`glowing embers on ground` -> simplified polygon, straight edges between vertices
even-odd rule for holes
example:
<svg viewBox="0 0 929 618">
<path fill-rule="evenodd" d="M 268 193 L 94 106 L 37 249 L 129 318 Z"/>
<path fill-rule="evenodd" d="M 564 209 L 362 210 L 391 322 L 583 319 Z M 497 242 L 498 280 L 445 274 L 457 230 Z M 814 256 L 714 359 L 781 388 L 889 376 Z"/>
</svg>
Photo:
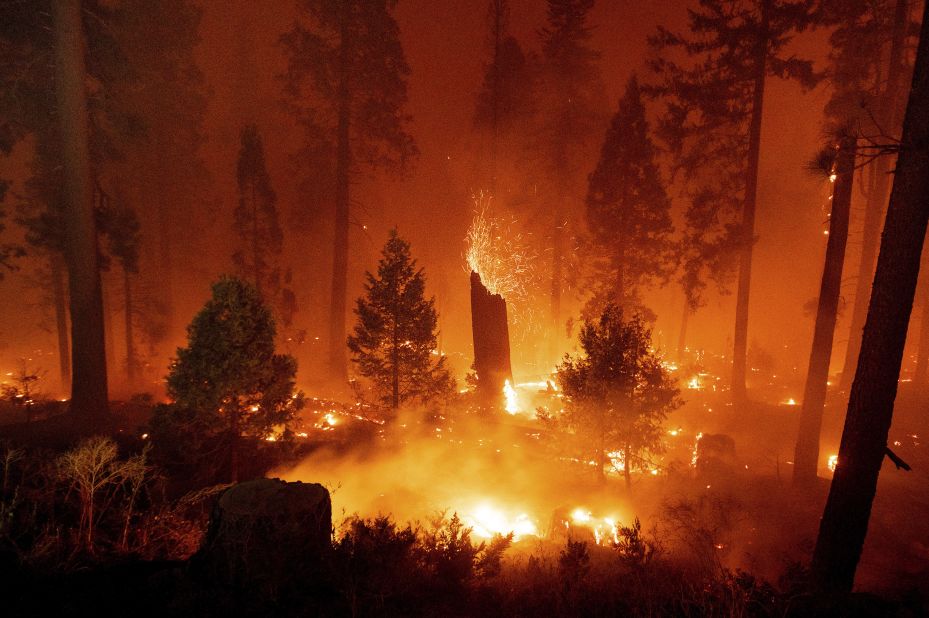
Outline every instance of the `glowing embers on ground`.
<svg viewBox="0 0 929 618">
<path fill-rule="evenodd" d="M 500 508 L 489 502 L 483 502 L 464 512 L 461 520 L 471 529 L 474 536 L 485 539 L 489 539 L 496 535 L 507 535 L 512 533 L 515 540 L 528 536 L 539 536 L 538 528 L 535 522 L 524 512 L 511 511 Z"/>
</svg>

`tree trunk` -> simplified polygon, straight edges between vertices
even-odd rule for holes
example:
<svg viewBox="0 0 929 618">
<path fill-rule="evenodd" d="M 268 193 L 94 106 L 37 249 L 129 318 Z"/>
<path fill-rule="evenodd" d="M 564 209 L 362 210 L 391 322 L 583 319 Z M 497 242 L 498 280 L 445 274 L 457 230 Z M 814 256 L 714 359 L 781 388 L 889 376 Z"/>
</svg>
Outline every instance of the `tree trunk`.
<svg viewBox="0 0 929 618">
<path fill-rule="evenodd" d="M 89 148 L 89 123 L 86 105 L 84 43 L 80 0 L 59 0 L 52 3 L 52 10 L 55 46 L 55 84 L 62 149 L 66 222 L 66 244 L 72 329 L 72 364 L 73 370 L 71 408 L 89 432 L 100 429 L 108 416 L 107 377 L 103 312 L 94 215 Z"/>
<path fill-rule="evenodd" d="M 731 388 L 733 401 L 744 401 L 746 397 L 746 376 L 748 329 L 748 321 L 755 217 L 760 153 L 760 146 L 768 45 L 769 0 L 762 0 L 761 15 L 761 32 L 757 42 L 753 99 L 749 133 L 748 156 L 746 169 L 745 192 L 741 225 L 742 247 L 739 266 Z"/>
<path fill-rule="evenodd" d="M 823 591 L 845 593 L 851 591 L 865 538 L 881 465 L 884 459 L 908 325 L 918 276 L 922 249 L 929 218 L 929 3 L 924 6 L 920 37 L 898 159 L 860 351 L 835 472 L 821 522 L 811 567 L 814 586 Z"/>
<path fill-rule="evenodd" d="M 348 261 L 351 155 L 350 146 L 351 98 L 349 86 L 350 57 L 350 41 L 349 26 L 351 2 L 343 2 L 340 20 L 340 39 L 338 105 L 335 217 L 332 288 L 331 292 L 329 345 L 330 377 L 343 383 L 347 377 L 346 332 L 347 280 Z"/>
<path fill-rule="evenodd" d="M 892 167 L 892 159 L 884 154 L 871 163 L 875 166 L 875 182 L 867 200 L 863 227 L 861 255 L 857 274 L 855 298 L 840 386 L 841 390 L 847 390 L 851 385 L 861 343 L 862 332 L 868 307 L 868 302 L 880 238 L 882 220 L 886 205 Z M 909 14 L 908 0 L 897 0 L 896 6 L 887 80 L 879 112 L 882 128 L 896 134 L 899 115 L 899 85 L 902 78 L 903 66 L 902 58 Z"/>
<path fill-rule="evenodd" d="M 827 247 L 818 303 L 812 347 L 800 417 L 799 430 L 795 451 L 793 478 L 795 484 L 812 482 L 816 479 L 819 456 L 819 445 L 823 411 L 827 390 L 827 384 L 839 301 L 844 260 L 847 243 L 857 144 L 857 137 L 846 136 L 841 139 L 835 168 L 836 178 L 834 186 Z"/>
<path fill-rule="evenodd" d="M 617 249 L 614 258 L 616 277 L 614 284 L 614 301 L 622 310 L 625 306 L 626 299 L 625 280 L 625 248 L 623 244 L 623 237 L 622 230 L 618 229 L 616 232 Z"/>
<path fill-rule="evenodd" d="M 920 337 L 918 345 L 917 362 L 913 379 L 914 386 L 921 390 L 927 386 L 927 377 L 929 377 L 929 291 L 928 289 L 923 302 L 921 313 L 920 330 Z"/>
<path fill-rule="evenodd" d="M 50 258 L 50 265 L 55 309 L 59 359 L 60 379 L 62 392 L 69 392 L 71 388 L 71 366 L 70 347 L 68 337 L 67 295 L 64 277 L 65 266 L 61 254 L 53 253 Z"/>
<path fill-rule="evenodd" d="M 505 381 L 512 378 L 506 302 L 502 296 L 491 294 L 482 283 L 479 275 L 471 271 L 470 280 L 473 346 L 474 350 L 474 368 L 478 378 L 477 389 L 480 397 L 485 404 L 490 405 L 499 404 L 502 398 Z"/>
<path fill-rule="evenodd" d="M 689 317 L 691 311 L 689 301 L 685 292 L 684 299 L 683 308 L 677 348 L 677 360 L 679 364 L 683 362 L 686 345 L 686 339 Z"/>
<path fill-rule="evenodd" d="M 132 391 L 136 385 L 137 376 L 136 372 L 137 366 L 134 343 L 133 320 L 133 304 L 131 284 L 131 273 L 125 266 L 123 269 L 123 276 L 124 298 L 125 302 L 124 309 L 125 334 L 127 387 Z"/>
</svg>

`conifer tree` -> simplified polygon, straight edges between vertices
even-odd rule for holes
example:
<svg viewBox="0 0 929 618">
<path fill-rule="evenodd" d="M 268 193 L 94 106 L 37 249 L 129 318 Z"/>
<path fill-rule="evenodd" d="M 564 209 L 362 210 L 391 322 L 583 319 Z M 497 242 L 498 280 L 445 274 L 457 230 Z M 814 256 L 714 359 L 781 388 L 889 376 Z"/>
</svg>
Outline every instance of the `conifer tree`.
<svg viewBox="0 0 929 618">
<path fill-rule="evenodd" d="M 610 303 L 598 319 L 585 322 L 580 334 L 580 343 L 584 355 L 576 357 L 566 356 L 558 368 L 558 380 L 566 399 L 563 423 L 578 439 L 578 448 L 583 450 L 583 457 L 596 460 L 598 475 L 602 478 L 611 453 L 621 452 L 622 470 L 627 486 L 631 483 L 631 470 L 648 468 L 647 454 L 661 451 L 663 434 L 662 425 L 668 414 L 681 405 L 675 379 L 664 366 L 652 347 L 650 330 L 638 315 L 625 320 L 622 309 Z"/>
<path fill-rule="evenodd" d="M 283 236 L 278 220 L 276 197 L 266 168 L 264 152 L 261 137 L 255 124 L 243 127 L 237 167 L 237 180 L 239 195 L 239 203 L 234 214 L 234 228 L 241 241 L 240 248 L 233 254 L 233 260 L 240 275 L 250 280 L 261 298 L 271 305 L 275 302 L 280 285 L 280 270 L 275 261 L 282 249 Z"/>
<path fill-rule="evenodd" d="M 657 90 L 666 98 L 667 114 L 662 131 L 688 181 L 692 204 L 686 218 L 693 228 L 687 232 L 684 283 L 690 298 L 705 285 L 702 279 L 707 271 L 723 279 L 731 272 L 732 249 L 738 252 L 738 282 L 731 390 L 734 400 L 744 400 L 748 331 L 749 297 L 764 96 L 766 81 L 769 76 L 798 80 L 804 87 L 812 87 L 817 81 L 810 61 L 782 54 L 794 34 L 810 25 L 812 0 L 699 0 L 699 7 L 689 12 L 688 34 L 676 34 L 662 27 L 650 41 L 659 54 L 652 64 L 662 82 Z M 687 60 L 678 63 L 669 52 L 683 52 Z"/>
<path fill-rule="evenodd" d="M 347 368 L 345 342 L 347 303 L 351 185 L 364 170 L 384 169 L 396 172 L 404 170 L 418 151 L 406 127 L 410 119 L 406 112 L 408 68 L 393 13 L 397 0 L 299 0 L 300 17 L 281 39 L 289 63 L 283 78 L 287 100 L 306 134 L 306 142 L 300 154 L 311 162 L 318 185 L 333 186 L 335 216 L 334 253 L 329 326 L 329 355 L 331 378 L 344 379 Z"/>
<path fill-rule="evenodd" d="M 276 425 L 286 424 L 302 406 L 302 398 L 295 390 L 296 361 L 292 356 L 275 354 L 275 324 L 270 311 L 252 285 L 233 277 L 222 277 L 213 285 L 211 298 L 188 326 L 188 346 L 178 350 L 167 379 L 168 394 L 174 399 L 178 412 L 193 411 L 198 417 L 212 421 L 200 424 L 221 426 L 228 437 L 230 479 L 234 482 L 238 480 L 239 466 L 239 444 L 242 436 L 266 437 Z"/>
<path fill-rule="evenodd" d="M 674 267 L 674 251 L 670 236 L 673 230 L 670 214 L 670 202 L 656 162 L 655 148 L 651 139 L 637 79 L 633 76 L 629 81 L 624 95 L 608 129 L 597 165 L 590 177 L 586 203 L 588 228 L 592 243 L 592 297 L 588 303 L 588 314 L 600 315 L 609 302 L 626 309 L 639 302 L 638 292 L 640 287 L 668 278 Z"/>
<path fill-rule="evenodd" d="M 565 262 L 570 233 L 576 228 L 583 189 L 584 167 L 588 159 L 592 159 L 596 150 L 596 141 L 602 130 L 607 116 L 605 92 L 598 66 L 600 54 L 590 46 L 591 30 L 588 19 L 594 0 L 548 0 L 547 21 L 540 33 L 542 49 L 539 83 L 537 134 L 539 143 L 536 149 L 541 156 L 538 172 L 547 196 L 544 204 L 552 257 L 550 299 L 550 319 L 555 333 L 562 331 L 562 297 L 565 286 Z"/>
<path fill-rule="evenodd" d="M 488 44 L 491 52 L 489 60 L 485 65 L 482 85 L 477 97 L 474 120 L 475 128 L 488 134 L 490 146 L 486 160 L 489 178 L 481 179 L 489 183 L 484 185 L 493 195 L 497 194 L 500 159 L 513 154 L 507 147 L 509 140 L 518 132 L 525 134 L 528 130 L 533 111 L 534 81 L 534 71 L 531 60 L 524 52 L 516 38 L 509 34 L 510 5 L 508 0 L 490 0 L 488 8 L 488 21 L 489 25 Z"/>
<path fill-rule="evenodd" d="M 348 337 L 348 347 L 359 373 L 370 380 L 378 402 L 395 410 L 407 402 L 426 402 L 450 394 L 454 386 L 443 355 L 436 356 L 437 338 L 437 317 L 434 298 L 425 298 L 425 275 L 411 256 L 409 243 L 400 238 L 396 230 L 392 230 L 383 250 L 376 274 L 366 273 L 365 295 L 357 300 L 355 312 L 358 318 L 353 335 Z"/>
</svg>

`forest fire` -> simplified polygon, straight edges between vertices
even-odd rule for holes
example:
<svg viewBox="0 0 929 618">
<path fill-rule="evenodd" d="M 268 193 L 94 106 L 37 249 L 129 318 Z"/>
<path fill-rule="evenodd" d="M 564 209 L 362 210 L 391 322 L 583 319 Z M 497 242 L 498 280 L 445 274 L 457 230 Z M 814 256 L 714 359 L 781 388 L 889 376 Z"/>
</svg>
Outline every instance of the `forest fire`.
<svg viewBox="0 0 929 618">
<path fill-rule="evenodd" d="M 929 0 L 671 0 L 659 2 L 464 0 L 455 2 L 124 0 L 0 0 L 0 565 L 8 615 L 91 615 L 686 616 L 929 615 L 929 415 L 929 249 Z"/>
</svg>

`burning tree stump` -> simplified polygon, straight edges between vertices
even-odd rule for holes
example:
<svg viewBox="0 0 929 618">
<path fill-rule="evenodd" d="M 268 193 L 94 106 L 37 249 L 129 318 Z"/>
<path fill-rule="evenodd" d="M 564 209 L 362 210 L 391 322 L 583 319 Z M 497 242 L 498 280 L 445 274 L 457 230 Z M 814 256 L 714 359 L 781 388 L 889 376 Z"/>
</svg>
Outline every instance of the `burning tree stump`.
<svg viewBox="0 0 929 618">
<path fill-rule="evenodd" d="M 488 403 L 496 403 L 501 399 L 505 381 L 512 380 L 506 301 L 501 295 L 490 293 L 482 282 L 478 273 L 472 271 L 470 277 L 473 345 L 474 349 L 474 367 L 477 377 L 477 391 L 482 400 Z"/>
</svg>

